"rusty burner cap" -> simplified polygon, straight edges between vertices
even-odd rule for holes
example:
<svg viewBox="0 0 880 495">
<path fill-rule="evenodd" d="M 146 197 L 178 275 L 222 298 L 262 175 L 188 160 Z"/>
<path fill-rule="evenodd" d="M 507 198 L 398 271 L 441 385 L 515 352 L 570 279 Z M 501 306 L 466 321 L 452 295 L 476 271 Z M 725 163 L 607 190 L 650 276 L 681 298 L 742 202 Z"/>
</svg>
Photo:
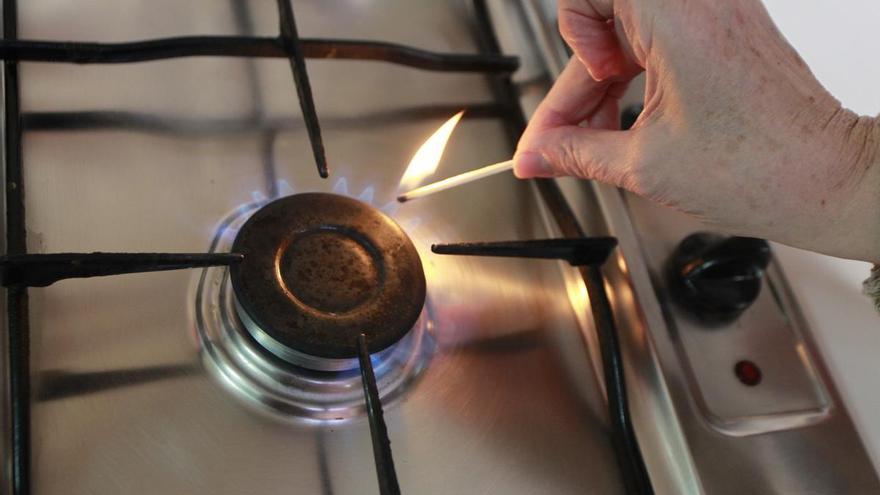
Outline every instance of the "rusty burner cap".
<svg viewBox="0 0 880 495">
<path fill-rule="evenodd" d="M 288 361 L 291 354 L 303 353 L 321 358 L 346 359 L 357 357 L 357 335 L 365 333 L 371 354 L 385 349 L 399 340 L 413 327 L 421 312 L 426 296 L 426 281 L 418 253 L 404 231 L 392 220 L 377 209 L 351 198 L 327 193 L 304 193 L 281 198 L 262 207 L 244 224 L 234 240 L 232 251 L 244 255 L 243 262 L 231 268 L 231 279 L 240 315 L 254 338 L 272 353 Z"/>
</svg>

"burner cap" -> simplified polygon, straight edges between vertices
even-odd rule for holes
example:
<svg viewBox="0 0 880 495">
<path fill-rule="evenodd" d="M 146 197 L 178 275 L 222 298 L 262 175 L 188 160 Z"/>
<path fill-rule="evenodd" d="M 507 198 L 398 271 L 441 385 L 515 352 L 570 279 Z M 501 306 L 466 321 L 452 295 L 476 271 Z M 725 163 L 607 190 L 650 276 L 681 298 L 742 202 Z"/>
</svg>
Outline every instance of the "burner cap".
<svg viewBox="0 0 880 495">
<path fill-rule="evenodd" d="M 347 359 L 357 356 L 357 335 L 365 333 L 371 354 L 384 349 L 401 339 L 413 326 L 420 315 L 426 296 L 426 282 L 419 256 L 411 241 L 396 223 L 378 210 L 364 203 L 344 196 L 322 193 L 306 193 L 281 198 L 262 207 L 244 224 L 234 240 L 233 252 L 244 254 L 244 261 L 231 268 L 231 279 L 240 315 L 257 341 L 275 355 L 290 361 L 290 356 L 302 353 L 322 358 Z"/>
</svg>

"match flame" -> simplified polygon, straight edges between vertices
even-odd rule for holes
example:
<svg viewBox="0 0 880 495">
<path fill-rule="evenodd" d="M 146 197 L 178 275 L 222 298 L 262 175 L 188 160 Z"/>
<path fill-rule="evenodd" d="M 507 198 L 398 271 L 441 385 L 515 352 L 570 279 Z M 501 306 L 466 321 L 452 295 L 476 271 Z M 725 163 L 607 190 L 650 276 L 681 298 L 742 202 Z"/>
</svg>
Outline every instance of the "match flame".
<svg viewBox="0 0 880 495">
<path fill-rule="evenodd" d="M 404 192 L 415 188 L 426 178 L 435 173 L 447 144 L 453 131 L 463 115 L 464 109 L 453 116 L 431 135 L 413 156 L 399 183 L 398 190 Z"/>
</svg>

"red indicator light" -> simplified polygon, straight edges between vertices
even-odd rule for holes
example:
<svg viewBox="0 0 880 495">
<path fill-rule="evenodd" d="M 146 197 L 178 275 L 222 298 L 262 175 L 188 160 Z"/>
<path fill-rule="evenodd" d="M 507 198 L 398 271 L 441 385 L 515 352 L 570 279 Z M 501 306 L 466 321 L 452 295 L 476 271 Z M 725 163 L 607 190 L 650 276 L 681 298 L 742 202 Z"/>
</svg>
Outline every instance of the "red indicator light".
<svg viewBox="0 0 880 495">
<path fill-rule="evenodd" d="M 734 369 L 735 374 L 741 383 L 748 386 L 756 386 L 762 381 L 762 374 L 761 370 L 754 362 L 747 360 L 741 360 L 735 364 Z"/>
</svg>

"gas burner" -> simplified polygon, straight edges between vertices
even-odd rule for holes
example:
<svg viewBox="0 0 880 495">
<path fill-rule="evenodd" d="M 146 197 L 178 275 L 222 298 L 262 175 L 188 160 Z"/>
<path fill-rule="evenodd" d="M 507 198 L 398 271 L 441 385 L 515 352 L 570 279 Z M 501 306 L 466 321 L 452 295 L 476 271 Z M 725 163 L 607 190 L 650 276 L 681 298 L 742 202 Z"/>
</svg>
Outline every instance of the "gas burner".
<svg viewBox="0 0 880 495">
<path fill-rule="evenodd" d="M 392 220 L 375 208 L 348 197 L 323 193 L 306 193 L 278 199 L 260 208 L 244 225 L 236 236 L 232 250 L 245 256 L 244 261 L 230 271 L 239 316 L 256 341 L 272 354 L 295 365 L 322 370 L 352 369 L 357 367 L 357 337 L 364 333 L 370 353 L 381 351 L 398 341 L 411 329 L 421 313 L 426 298 L 426 283 L 418 252 L 402 229 Z"/>
<path fill-rule="evenodd" d="M 376 209 L 352 198 L 326 193 L 304 193 L 277 199 L 267 204 L 244 207 L 220 224 L 210 252 L 242 252 L 249 263 L 234 271 L 221 267 L 204 268 L 195 287 L 196 328 L 206 365 L 236 394 L 283 418 L 318 420 L 346 420 L 365 413 L 357 355 L 357 335 L 366 334 L 380 396 L 387 403 L 400 396 L 426 366 L 434 350 L 430 301 L 426 300 L 424 272 L 415 247 L 398 225 Z"/>
</svg>

